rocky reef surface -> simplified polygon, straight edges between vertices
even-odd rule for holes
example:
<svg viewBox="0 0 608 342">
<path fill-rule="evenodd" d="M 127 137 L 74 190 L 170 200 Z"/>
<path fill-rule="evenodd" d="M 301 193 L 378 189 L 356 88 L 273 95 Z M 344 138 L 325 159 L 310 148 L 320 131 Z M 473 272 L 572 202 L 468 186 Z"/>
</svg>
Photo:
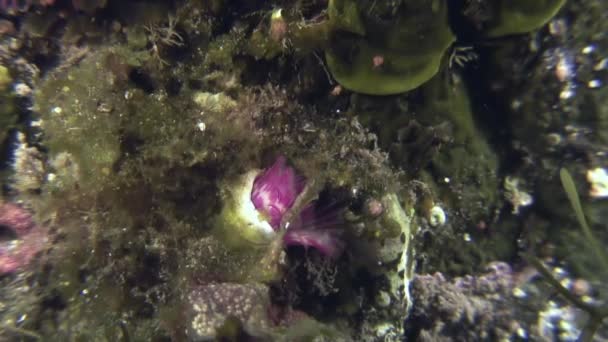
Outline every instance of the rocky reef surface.
<svg viewBox="0 0 608 342">
<path fill-rule="evenodd" d="M 496 341 L 519 340 L 566 341 L 607 339 L 608 260 L 601 246 L 608 242 L 608 93 L 608 5 L 605 1 L 351 0 L 243 1 L 239 0 L 47 1 L 0 1 L 0 287 L 0 336 L 6 340 L 97 341 Z"/>
</svg>

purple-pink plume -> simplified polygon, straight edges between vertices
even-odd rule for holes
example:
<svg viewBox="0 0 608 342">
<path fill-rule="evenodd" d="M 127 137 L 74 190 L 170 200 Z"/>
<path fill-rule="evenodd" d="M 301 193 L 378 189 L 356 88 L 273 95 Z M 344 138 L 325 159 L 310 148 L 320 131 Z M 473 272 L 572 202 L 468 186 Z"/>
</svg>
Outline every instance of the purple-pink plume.
<svg viewBox="0 0 608 342">
<path fill-rule="evenodd" d="M 281 221 L 286 213 L 293 205 L 296 199 L 304 189 L 305 179 L 298 175 L 294 168 L 288 166 L 285 157 L 279 156 L 273 165 L 255 178 L 250 198 L 256 209 L 266 217 L 272 228 L 276 231 L 280 230 Z M 317 227 L 317 219 L 313 205 L 309 205 L 300 212 L 297 222 L 292 222 L 283 238 L 283 245 L 288 246 L 297 245 L 314 248 L 326 256 L 337 257 L 342 250 L 342 242 L 338 237 L 339 231 L 334 228 L 326 229 Z"/>
<path fill-rule="evenodd" d="M 289 229 L 283 237 L 283 243 L 287 246 L 297 245 L 307 247 L 311 247 L 319 251 L 324 255 L 335 259 L 343 251 L 343 243 L 338 237 L 339 231 L 335 229 Z"/>
<path fill-rule="evenodd" d="M 285 158 L 280 156 L 271 167 L 255 178 L 251 195 L 251 199 L 256 209 L 267 217 L 269 223 L 275 231 L 279 230 L 282 217 L 293 205 L 297 197 L 302 191 L 304 187 L 304 181 L 300 180 L 293 168 L 288 166 Z"/>
</svg>

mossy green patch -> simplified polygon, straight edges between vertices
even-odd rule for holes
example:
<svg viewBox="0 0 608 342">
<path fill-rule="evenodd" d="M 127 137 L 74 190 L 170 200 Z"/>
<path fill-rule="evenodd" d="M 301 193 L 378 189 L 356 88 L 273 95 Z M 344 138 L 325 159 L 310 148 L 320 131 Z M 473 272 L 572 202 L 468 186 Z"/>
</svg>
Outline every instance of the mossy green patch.
<svg viewBox="0 0 608 342">
<path fill-rule="evenodd" d="M 135 26 L 129 28 L 126 44 L 112 43 L 111 47 L 91 46 L 86 56 L 71 65 L 46 73 L 35 92 L 35 110 L 40 117 L 44 135 L 41 140 L 48 153 L 48 177 L 32 207 L 42 222 L 46 222 L 58 238 L 49 254 L 43 288 L 36 288 L 41 294 L 64 301 L 65 308 L 51 308 L 23 325 L 27 327 L 45 325 L 38 330 L 49 339 L 60 340 L 72 326 L 78 331 L 71 335 L 85 340 L 106 339 L 118 340 L 128 335 L 134 340 L 160 339 L 185 330 L 175 321 L 189 319 L 180 302 L 196 283 L 260 281 L 273 281 L 284 274 L 279 261 L 284 249 L 280 235 L 269 243 L 249 230 L 247 219 L 257 217 L 234 214 L 242 199 L 250 203 L 250 192 L 239 183 L 240 177 L 264 166 L 261 161 L 268 156 L 279 153 L 289 158 L 306 179 L 317 182 L 318 190 L 355 189 L 380 196 L 388 189 L 401 189 L 395 172 L 379 149 L 371 148 L 375 139 L 353 118 L 333 117 L 311 105 L 298 103 L 288 89 L 269 84 L 250 86 L 239 77 L 256 71 L 252 59 L 238 55 L 247 54 L 244 38 L 253 28 L 244 18 L 226 32 L 223 28 L 213 38 L 209 32 L 197 34 L 192 26 L 178 24 L 185 43 L 200 42 L 189 56 L 171 65 L 152 63 L 149 32 Z M 45 312 L 63 316 L 59 325 L 53 325 Z M 386 233 L 399 242 L 397 221 Z M 170 327 L 159 316 L 159 308 L 169 313 Z M 345 277 L 349 276 L 351 265 L 347 263 Z M 403 310 L 396 315 L 402 321 Z M 206 29 L 214 25 L 199 24 Z M 120 317 L 130 317 L 123 323 Z"/>
<path fill-rule="evenodd" d="M 503 0 L 496 4 L 497 17 L 486 31 L 486 35 L 490 37 L 496 37 L 514 34 L 520 34 L 529 32 L 539 28 L 548 22 L 561 8 L 565 4 L 566 0 L 538 0 L 534 1 L 518 0 Z"/>
<path fill-rule="evenodd" d="M 105 72 L 104 58 L 106 54 L 97 54 L 86 60 L 77 67 L 71 69 L 64 74 L 50 75 L 36 92 L 36 109 L 40 114 L 46 134 L 46 142 L 52 154 L 62 152 L 70 152 L 80 169 L 82 181 L 92 185 L 103 181 L 111 175 L 112 166 L 120 154 L 119 124 L 121 115 L 125 114 L 124 99 L 124 94 L 119 92 L 115 87 L 113 74 Z"/>
<path fill-rule="evenodd" d="M 17 114 L 15 110 L 13 97 L 11 94 L 10 85 L 12 82 L 12 78 L 8 69 L 4 66 L 0 66 L 0 147 L 6 138 L 8 133 L 15 125 L 17 118 Z"/>
<path fill-rule="evenodd" d="M 389 4 L 366 1 L 333 0 L 329 4 L 328 13 L 335 29 L 330 39 L 330 45 L 326 52 L 326 57 L 329 69 L 338 82 L 346 88 L 365 94 L 380 95 L 396 94 L 416 88 L 427 81 L 436 74 L 446 51 L 455 39 L 448 24 L 448 7 L 446 1 L 405 1 L 399 6 L 393 7 Z"/>
<path fill-rule="evenodd" d="M 3 92 L 7 91 L 12 81 L 12 78 L 8 69 L 4 66 L 0 65 L 0 91 Z"/>
<path fill-rule="evenodd" d="M 424 102 L 429 104 L 425 109 L 418 112 L 418 116 L 430 118 L 425 122 L 436 124 L 447 119 L 452 130 L 452 143 L 446 144 L 444 151 L 433 158 L 431 162 L 433 173 L 432 179 L 449 179 L 450 186 L 440 190 L 441 196 L 450 206 L 459 207 L 463 210 L 464 215 L 474 222 L 486 219 L 489 212 L 488 208 L 494 208 L 500 198 L 497 191 L 500 187 L 500 182 L 496 173 L 498 169 L 498 158 L 474 118 L 471 103 L 465 86 L 458 83 L 452 86 L 447 86 L 442 78 L 438 77 L 427 84 L 423 90 L 424 96 Z"/>
</svg>

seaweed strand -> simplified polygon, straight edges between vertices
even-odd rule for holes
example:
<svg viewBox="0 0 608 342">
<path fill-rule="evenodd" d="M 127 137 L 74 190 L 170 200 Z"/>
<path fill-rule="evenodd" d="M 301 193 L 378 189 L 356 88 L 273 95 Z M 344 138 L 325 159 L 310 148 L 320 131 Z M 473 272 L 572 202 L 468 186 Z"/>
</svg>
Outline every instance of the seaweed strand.
<svg viewBox="0 0 608 342">
<path fill-rule="evenodd" d="M 584 311 L 589 315 L 589 319 L 583 328 L 578 340 L 584 342 L 590 342 L 606 317 L 608 317 L 608 307 L 600 307 L 589 304 L 579 298 L 562 285 L 540 260 L 536 256 L 525 254 L 524 258 L 530 262 L 553 288 L 567 300 L 577 307 Z M 561 182 L 572 207 L 575 212 L 578 222 L 583 232 L 585 238 L 589 244 L 595 255 L 604 268 L 608 268 L 608 257 L 601 248 L 597 240 L 593 234 L 586 220 L 574 182 L 570 174 L 565 168 L 560 169 Z"/>
<path fill-rule="evenodd" d="M 586 239 L 597 258 L 601 262 L 604 269 L 608 269 L 608 257 L 602 249 L 587 223 L 579 198 L 577 191 L 570 173 L 566 169 L 562 168 L 560 171 L 560 179 L 567 196 L 575 213 L 580 226 Z"/>
</svg>

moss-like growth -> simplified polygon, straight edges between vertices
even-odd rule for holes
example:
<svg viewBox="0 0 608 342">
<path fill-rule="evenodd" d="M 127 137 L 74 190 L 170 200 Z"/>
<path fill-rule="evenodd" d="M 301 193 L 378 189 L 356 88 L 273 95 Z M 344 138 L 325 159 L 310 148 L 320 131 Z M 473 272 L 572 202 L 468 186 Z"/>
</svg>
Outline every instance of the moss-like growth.
<svg viewBox="0 0 608 342">
<path fill-rule="evenodd" d="M 500 236 L 486 240 L 482 235 L 473 243 L 464 242 L 462 236 L 464 228 L 491 220 L 491 209 L 500 206 L 501 198 L 497 192 L 500 188 L 500 180 L 498 176 L 498 157 L 474 119 L 474 110 L 465 87 L 461 82 L 450 83 L 447 79 L 447 73 L 441 73 L 418 89 L 415 96 L 407 94 L 393 97 L 355 96 L 352 111 L 361 116 L 364 123 L 376 128 L 381 147 L 390 151 L 393 162 L 408 171 L 408 177 L 415 180 L 418 196 L 415 206 L 420 216 L 428 219 L 433 206 L 440 205 L 447 214 L 447 224 L 431 230 L 433 237 L 417 250 L 426 262 L 418 265 L 423 272 L 441 271 L 450 274 L 462 274 L 474 272 L 476 266 L 498 258 L 513 256 L 514 250 L 510 240 L 516 234 L 511 230 Z M 476 240 L 476 232 L 467 231 Z"/>
<path fill-rule="evenodd" d="M 488 27 L 485 34 L 490 37 L 496 37 L 508 35 L 526 33 L 534 30 L 546 24 L 561 8 L 565 4 L 566 0 L 541 0 L 533 1 L 519 0 L 515 1 L 509 0 L 503 0 L 495 4 L 496 16 L 491 22 Z"/>
<path fill-rule="evenodd" d="M 497 191 L 501 186 L 497 175 L 498 165 L 498 158 L 475 120 L 473 108 L 469 99 L 467 90 L 463 84 L 446 85 L 444 79 L 437 77 L 427 84 L 422 92 L 424 97 L 423 103 L 429 104 L 417 114 L 424 123 L 435 125 L 447 121 L 451 129 L 452 141 L 444 146 L 444 150 L 432 159 L 430 168 L 434 174 L 428 180 L 431 184 L 433 179 L 442 179 L 449 178 L 450 187 L 441 187 L 440 197 L 451 206 L 456 206 L 464 209 L 464 215 L 475 222 L 480 220 L 487 219 L 488 209 L 496 206 L 499 199 Z"/>
<path fill-rule="evenodd" d="M 271 240 L 250 234 L 244 216 L 231 216 L 241 197 L 250 198 L 241 178 L 264 166 L 263 159 L 284 154 L 314 187 L 314 198 L 339 212 L 358 196 L 384 197 L 387 189 L 403 195 L 408 191 L 397 180 L 400 174 L 389 165 L 385 154 L 375 147 L 375 138 L 354 119 L 338 115 L 321 104 L 298 103 L 289 87 L 270 84 L 258 61 L 248 57 L 244 42 L 260 18 L 251 16 L 240 17 L 231 29 L 203 15 L 178 12 L 175 25 L 185 45 L 176 64 L 167 48 L 161 54 L 165 63 L 154 63 L 152 31 L 128 24 L 126 40 L 108 47 L 87 45 L 86 54 L 55 70 L 48 70 L 36 85 L 35 112 L 41 117 L 41 143 L 44 147 L 44 181 L 36 194 L 26 198 L 41 222 L 47 222 L 54 247 L 40 260 L 46 268 L 30 292 L 40 293 L 39 305 L 31 305 L 23 329 L 34 329 L 47 339 L 60 341 L 69 335 L 81 340 L 143 340 L 168 339 L 183 340 L 184 324 L 193 319 L 183 308 L 182 301 L 199 284 L 228 282 L 243 283 L 269 282 L 286 289 L 282 298 L 296 298 L 306 313 L 333 326 L 332 319 L 348 322 L 338 304 L 327 305 L 324 296 L 302 297 L 299 284 L 286 281 L 286 273 L 303 264 L 308 255 L 318 255 L 313 247 L 295 261 L 282 256 L 304 252 L 301 246 L 286 247 L 279 233 Z M 381 254 L 388 263 L 378 266 L 376 261 L 362 273 L 374 273 L 382 285 L 358 279 L 364 264 L 345 252 L 336 260 L 310 267 L 306 272 L 324 272 L 314 280 L 324 286 L 333 285 L 335 273 L 344 292 L 337 297 L 357 315 L 371 310 L 380 287 L 385 294 L 390 292 L 392 303 L 403 303 L 412 258 L 409 253 L 411 218 L 401 206 L 402 198 L 392 194 L 386 220 L 375 218 L 374 233 L 365 221 L 352 233 L 352 224 L 322 221 L 325 216 L 320 203 L 318 229 L 335 229 L 343 243 L 371 255 Z M 378 316 L 389 325 L 400 325 L 407 311 L 389 309 L 385 301 Z M 294 68 L 284 73 L 294 80 L 306 75 L 307 70 Z M 364 310 L 353 296 L 343 293 L 364 295 Z M 292 38 L 310 39 L 303 32 L 292 31 Z M 256 72 L 265 76 L 260 80 L 244 80 Z M 323 72 L 316 57 L 311 57 L 316 71 Z M 289 309 L 292 303 L 277 303 Z M 351 240 L 362 239 L 361 247 Z M 327 26 L 315 26 L 323 33 Z M 359 322 L 349 323 L 357 330 Z"/>
<path fill-rule="evenodd" d="M 358 187 L 370 193 L 382 194 L 388 183 L 395 184 L 395 174 L 379 150 L 368 150 L 372 139 L 355 120 L 331 120 L 325 115 L 295 104 L 284 90 L 274 87 L 247 87 L 237 83 L 239 93 L 221 92 L 207 85 L 184 85 L 170 94 L 163 87 L 166 75 L 140 59 L 142 48 L 121 45 L 96 50 L 74 66 L 48 74 L 37 89 L 35 109 L 41 116 L 51 175 L 43 186 L 40 198 L 31 201 L 41 221 L 48 222 L 62 238 L 51 254 L 44 295 L 54 296 L 67 303 L 63 311 L 68 316 L 59 327 L 45 326 L 39 329 L 44 336 L 59 338 L 73 324 L 96 326 L 100 328 L 80 329 L 82 339 L 94 339 L 106 333 L 115 340 L 125 332 L 137 339 L 150 340 L 152 336 L 166 336 L 167 332 L 160 327 L 158 312 L 180 312 L 180 300 L 192 287 L 192 281 L 212 282 L 223 281 L 245 282 L 276 281 L 284 274 L 279 261 L 285 248 L 280 237 L 271 241 L 248 236 L 247 223 L 225 214 L 236 206 L 234 195 L 247 186 L 238 183 L 246 172 L 263 166 L 262 157 L 276 150 L 287 156 L 307 179 L 318 179 L 319 189 L 329 183 L 336 187 Z M 121 313 L 133 317 L 133 324 L 118 329 L 112 324 Z M 176 69 L 175 75 L 183 76 L 184 69 Z M 47 322 L 43 314 L 34 319 Z M 169 316 L 169 322 L 181 321 Z"/>
<path fill-rule="evenodd" d="M 0 147 L 6 138 L 9 130 L 13 128 L 17 119 L 17 114 L 15 110 L 13 97 L 11 94 L 10 84 L 12 83 L 12 78 L 8 69 L 4 66 L 0 66 Z"/>
<path fill-rule="evenodd" d="M 8 69 L 4 66 L 0 65 L 0 91 L 3 92 L 7 91 L 9 87 L 12 82 L 12 78 Z"/>
<path fill-rule="evenodd" d="M 347 88 L 361 93 L 377 95 L 386 95 L 404 92 L 415 88 L 426 82 L 437 73 L 445 52 L 455 39 L 448 24 L 448 6 L 446 1 L 423 2 L 419 1 L 405 1 L 396 6 L 392 2 L 332 0 L 329 4 L 328 13 L 335 29 L 330 40 L 330 45 L 326 52 L 327 63 L 332 74 L 340 84 Z"/>
<path fill-rule="evenodd" d="M 270 39 L 262 29 L 258 29 L 253 32 L 249 38 L 247 46 L 247 52 L 252 56 L 258 59 L 271 59 L 277 56 L 281 53 L 282 49 L 281 43 Z"/>
<path fill-rule="evenodd" d="M 231 31 L 218 37 L 210 43 L 205 59 L 204 64 L 207 66 L 215 66 L 227 71 L 233 68 L 234 58 L 241 53 L 243 46 L 244 32 L 243 28 L 239 26 L 234 26 Z"/>
<path fill-rule="evenodd" d="M 51 75 L 37 91 L 36 98 L 36 110 L 40 113 L 46 133 L 47 143 L 52 153 L 69 152 L 80 168 L 80 175 L 81 181 L 91 186 L 105 182 L 112 173 L 112 166 L 120 156 L 120 145 L 119 128 L 120 116 L 126 113 L 126 104 L 124 100 L 124 93 L 116 91 L 115 84 L 116 80 L 113 74 L 105 72 L 104 54 L 100 53 L 84 61 L 80 66 L 71 69 L 65 74 Z"/>
</svg>

